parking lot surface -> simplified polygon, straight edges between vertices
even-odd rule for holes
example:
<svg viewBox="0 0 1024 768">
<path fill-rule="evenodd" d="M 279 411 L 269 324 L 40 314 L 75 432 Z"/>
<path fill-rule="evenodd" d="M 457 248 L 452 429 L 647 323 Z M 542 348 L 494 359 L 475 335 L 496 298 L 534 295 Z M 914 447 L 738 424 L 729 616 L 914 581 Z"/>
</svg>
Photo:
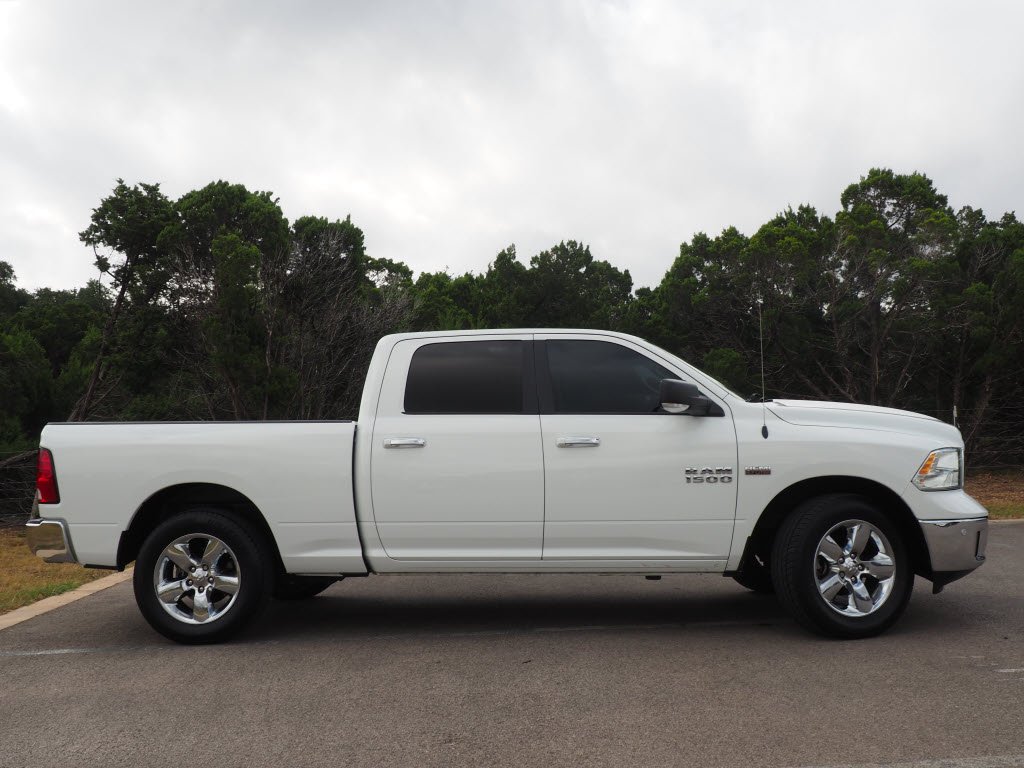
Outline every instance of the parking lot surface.
<svg viewBox="0 0 1024 768">
<path fill-rule="evenodd" d="M 1024 767 L 1024 522 L 994 523 L 985 567 L 934 597 L 921 579 L 904 620 L 883 637 L 853 642 L 828 641 L 806 634 L 787 618 L 773 598 L 756 596 L 720 576 L 668 576 L 657 582 L 638 576 L 382 576 L 346 580 L 306 603 L 275 603 L 253 629 L 229 645 L 179 647 L 154 634 L 137 613 L 128 582 L 0 632 L 0 765 L 5 766 L 436 766 L 805 766 L 897 765 L 918 768 Z"/>
</svg>

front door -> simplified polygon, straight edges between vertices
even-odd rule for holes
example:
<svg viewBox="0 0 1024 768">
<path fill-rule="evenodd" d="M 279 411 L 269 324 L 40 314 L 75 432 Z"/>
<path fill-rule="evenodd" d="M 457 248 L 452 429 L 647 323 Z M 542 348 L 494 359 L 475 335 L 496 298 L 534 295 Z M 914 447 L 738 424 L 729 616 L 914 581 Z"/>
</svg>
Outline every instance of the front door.
<svg viewBox="0 0 1024 768">
<path fill-rule="evenodd" d="M 664 413 L 660 408 L 659 385 L 663 378 L 687 378 L 640 346 L 618 338 L 577 335 L 537 335 L 537 364 L 545 470 L 546 513 L 543 556 L 545 560 L 720 560 L 728 558 L 735 514 L 736 488 L 735 478 L 736 442 L 731 416 L 697 417 Z"/>
</svg>

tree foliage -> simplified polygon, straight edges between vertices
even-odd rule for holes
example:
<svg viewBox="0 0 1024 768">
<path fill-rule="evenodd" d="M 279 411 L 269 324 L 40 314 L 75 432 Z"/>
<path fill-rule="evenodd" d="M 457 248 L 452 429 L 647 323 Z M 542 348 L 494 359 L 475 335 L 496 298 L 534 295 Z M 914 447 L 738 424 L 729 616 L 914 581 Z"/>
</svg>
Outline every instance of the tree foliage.
<svg viewBox="0 0 1024 768">
<path fill-rule="evenodd" d="M 953 209 L 927 176 L 875 168 L 843 191 L 834 216 L 806 206 L 786 209 L 749 235 L 730 227 L 715 235 L 699 233 L 682 243 L 659 285 L 635 289 L 629 272 L 593 256 L 588 244 L 567 239 L 523 261 L 512 244 L 494 256 L 481 273 L 414 273 L 403 263 L 369 255 L 362 230 L 350 220 L 305 216 L 289 223 L 273 195 L 219 180 L 172 201 L 154 184 L 118 184 L 94 211 L 80 238 L 94 249 L 99 278 L 73 291 L 21 290 L 9 265 L 0 261 L 0 445 L 29 445 L 44 422 L 54 418 L 177 419 L 341 418 L 355 416 L 366 365 L 376 341 L 386 333 L 408 330 L 531 327 L 576 327 L 620 330 L 640 335 L 684 357 L 745 394 L 759 393 L 762 340 L 768 396 L 828 398 L 916 409 L 951 419 L 955 407 L 969 447 L 1024 453 L 1020 371 L 1024 365 L 1024 226 L 1012 212 L 992 221 L 976 208 Z"/>
</svg>

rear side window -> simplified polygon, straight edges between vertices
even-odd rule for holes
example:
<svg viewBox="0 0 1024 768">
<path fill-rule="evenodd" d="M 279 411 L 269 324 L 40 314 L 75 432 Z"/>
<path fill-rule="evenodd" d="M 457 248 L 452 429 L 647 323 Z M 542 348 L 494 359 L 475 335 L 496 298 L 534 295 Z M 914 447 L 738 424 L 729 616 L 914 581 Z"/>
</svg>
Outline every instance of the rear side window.
<svg viewBox="0 0 1024 768">
<path fill-rule="evenodd" d="M 412 357 L 407 379 L 404 402 L 405 414 L 518 414 L 524 412 L 524 343 L 516 340 L 428 343 L 417 349 Z"/>
<path fill-rule="evenodd" d="M 679 377 L 675 374 L 642 354 L 615 343 L 587 340 L 548 340 L 546 344 L 554 408 L 554 413 L 599 414 L 647 414 L 660 412 L 660 380 Z"/>
</svg>

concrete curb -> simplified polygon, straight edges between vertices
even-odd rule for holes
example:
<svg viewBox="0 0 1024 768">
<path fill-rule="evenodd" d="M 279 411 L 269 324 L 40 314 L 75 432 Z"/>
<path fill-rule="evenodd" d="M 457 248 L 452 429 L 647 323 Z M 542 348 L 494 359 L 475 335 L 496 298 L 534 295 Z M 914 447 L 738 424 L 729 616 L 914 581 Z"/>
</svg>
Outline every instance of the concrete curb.
<svg viewBox="0 0 1024 768">
<path fill-rule="evenodd" d="M 0 631 L 74 602 L 88 596 L 129 580 L 132 576 L 132 569 L 130 568 L 123 572 L 115 573 L 80 586 L 74 590 L 40 600 L 32 604 L 14 610 L 0 616 Z"/>
</svg>

